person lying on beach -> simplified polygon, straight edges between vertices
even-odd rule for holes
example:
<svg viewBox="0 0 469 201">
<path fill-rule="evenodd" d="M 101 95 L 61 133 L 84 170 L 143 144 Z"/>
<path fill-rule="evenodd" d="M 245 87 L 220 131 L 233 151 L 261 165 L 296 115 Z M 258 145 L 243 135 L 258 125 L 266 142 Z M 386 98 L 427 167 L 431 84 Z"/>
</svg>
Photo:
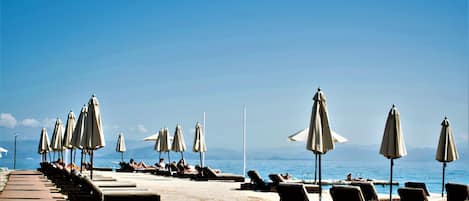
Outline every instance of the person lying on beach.
<svg viewBox="0 0 469 201">
<path fill-rule="evenodd" d="M 134 159 L 131 158 L 129 162 L 129 164 L 132 168 L 136 170 L 140 170 L 151 167 L 151 166 L 146 165 L 143 161 L 141 161 L 138 163 L 135 162 Z"/>
<path fill-rule="evenodd" d="M 355 178 L 352 177 L 352 173 L 348 173 L 346 179 L 346 181 L 365 181 L 367 180 L 361 177 Z"/>
</svg>

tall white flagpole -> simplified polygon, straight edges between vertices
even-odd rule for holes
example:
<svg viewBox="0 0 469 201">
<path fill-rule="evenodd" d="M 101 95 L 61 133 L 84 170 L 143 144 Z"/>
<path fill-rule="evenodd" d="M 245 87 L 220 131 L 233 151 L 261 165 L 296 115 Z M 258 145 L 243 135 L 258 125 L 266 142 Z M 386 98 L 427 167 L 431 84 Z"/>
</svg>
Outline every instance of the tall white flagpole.
<svg viewBox="0 0 469 201">
<path fill-rule="evenodd" d="M 206 118 L 206 114 L 207 113 L 203 112 L 203 133 L 205 140 L 206 138 L 205 139 L 206 135 L 206 129 L 205 124 L 206 120 L 205 122 Z M 205 154 L 203 151 L 202 156 L 202 167 L 204 167 Z"/>
<path fill-rule="evenodd" d="M 246 170 L 246 105 L 244 105 L 243 116 L 243 175 L 245 178 Z"/>
</svg>

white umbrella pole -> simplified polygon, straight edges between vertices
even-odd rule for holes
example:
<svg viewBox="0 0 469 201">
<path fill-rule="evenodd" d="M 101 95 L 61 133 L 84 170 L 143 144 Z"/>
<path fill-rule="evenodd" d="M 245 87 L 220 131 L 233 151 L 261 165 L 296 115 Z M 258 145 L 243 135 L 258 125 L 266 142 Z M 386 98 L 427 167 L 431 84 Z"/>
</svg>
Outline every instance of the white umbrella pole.
<svg viewBox="0 0 469 201">
<path fill-rule="evenodd" d="M 441 194 L 443 198 L 444 195 L 444 188 L 445 174 L 445 169 L 447 164 L 445 163 L 447 162 L 443 162 L 443 166 L 442 179 L 442 193 Z"/>
<path fill-rule="evenodd" d="M 202 158 L 202 152 L 200 152 L 200 161 L 201 169 L 203 167 Z"/>
<path fill-rule="evenodd" d="M 81 151 L 81 156 L 80 169 L 80 173 L 82 173 L 83 165 L 84 154 L 83 153 L 83 148 Z"/>
<path fill-rule="evenodd" d="M 315 169 L 314 174 L 314 183 L 318 182 L 317 181 L 317 172 L 318 162 L 317 153 L 315 153 L 315 162 L 314 171 Z"/>
<path fill-rule="evenodd" d="M 171 162 L 170 157 L 170 153 L 168 150 L 167 154 L 168 152 L 168 165 L 169 163 L 168 169 L 171 175 Z"/>
<path fill-rule="evenodd" d="M 93 152 L 95 151 L 91 150 L 90 159 L 91 159 L 90 170 L 91 168 L 90 173 L 90 178 L 92 181 L 93 177 L 93 157 L 94 159 L 93 154 L 94 156 Z"/>
<path fill-rule="evenodd" d="M 244 105 L 243 118 L 243 175 L 245 178 L 246 170 L 246 105 Z"/>
<path fill-rule="evenodd" d="M 389 183 L 390 187 L 390 194 L 389 192 L 390 199 L 388 200 L 392 201 L 392 184 L 393 172 L 393 168 L 394 162 L 393 164 L 393 159 L 391 159 L 390 164 L 390 185 Z"/>
<path fill-rule="evenodd" d="M 322 197 L 322 189 L 321 174 L 321 154 L 319 154 L 319 201 L 321 201 Z"/>
</svg>

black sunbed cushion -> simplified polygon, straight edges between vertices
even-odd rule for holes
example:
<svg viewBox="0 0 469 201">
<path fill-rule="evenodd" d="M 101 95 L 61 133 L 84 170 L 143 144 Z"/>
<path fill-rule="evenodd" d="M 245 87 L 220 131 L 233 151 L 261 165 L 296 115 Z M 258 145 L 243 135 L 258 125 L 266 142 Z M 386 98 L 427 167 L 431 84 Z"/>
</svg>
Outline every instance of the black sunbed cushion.
<svg viewBox="0 0 469 201">
<path fill-rule="evenodd" d="M 398 191 L 399 196 L 401 201 L 427 201 L 427 198 L 423 189 L 419 188 L 415 188 L 406 187 L 402 188 L 399 188 Z"/>
<path fill-rule="evenodd" d="M 469 200 L 469 185 L 453 183 L 448 183 L 444 186 L 446 187 L 447 195 L 447 201 L 460 201 Z"/>
<path fill-rule="evenodd" d="M 330 189 L 330 193 L 334 201 L 365 201 L 365 198 L 364 198 L 362 193 L 360 187 L 356 186 L 332 186 Z"/>
</svg>

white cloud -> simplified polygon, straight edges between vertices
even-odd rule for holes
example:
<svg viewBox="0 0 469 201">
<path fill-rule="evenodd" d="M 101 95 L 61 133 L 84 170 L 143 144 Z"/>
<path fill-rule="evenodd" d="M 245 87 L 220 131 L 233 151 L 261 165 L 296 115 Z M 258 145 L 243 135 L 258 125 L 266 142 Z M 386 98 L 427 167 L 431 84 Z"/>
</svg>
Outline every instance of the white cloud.
<svg viewBox="0 0 469 201">
<path fill-rule="evenodd" d="M 37 120 L 33 118 L 27 118 L 23 120 L 22 119 L 21 125 L 28 127 L 37 127 L 41 126 L 41 123 Z"/>
<path fill-rule="evenodd" d="M 16 126 L 17 122 L 17 121 L 13 115 L 9 113 L 0 113 L 0 126 L 10 128 L 14 128 Z"/>
<path fill-rule="evenodd" d="M 144 125 L 140 124 L 138 125 L 137 126 L 137 131 L 143 133 L 147 133 L 148 131 L 145 127 Z"/>
<path fill-rule="evenodd" d="M 18 121 L 16 119 L 12 114 L 8 113 L 0 113 L 0 127 L 13 128 L 18 127 L 16 126 L 33 127 L 41 127 L 52 128 L 55 124 L 56 119 L 54 118 L 45 118 L 41 121 L 34 118 L 26 118 L 22 120 Z"/>
</svg>

